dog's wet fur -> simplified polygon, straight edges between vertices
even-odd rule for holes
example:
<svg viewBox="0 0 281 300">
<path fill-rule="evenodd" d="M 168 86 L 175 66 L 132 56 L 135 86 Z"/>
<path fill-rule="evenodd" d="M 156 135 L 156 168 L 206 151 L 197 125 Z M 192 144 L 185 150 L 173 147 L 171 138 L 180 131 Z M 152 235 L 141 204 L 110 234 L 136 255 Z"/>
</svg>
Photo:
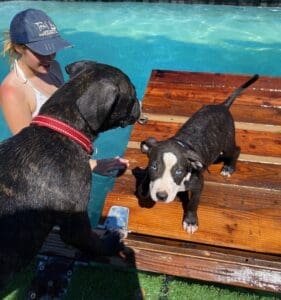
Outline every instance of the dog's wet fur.
<svg viewBox="0 0 281 300">
<path fill-rule="evenodd" d="M 0 289 L 19 271 L 29 264 L 41 247 L 48 234 L 55 225 L 59 226 L 62 240 L 91 256 L 114 255 L 122 249 L 121 235 L 117 232 L 107 232 L 100 237 L 92 231 L 87 212 L 87 207 L 90 195 L 92 176 L 89 164 L 89 156 L 81 146 L 71 139 L 51 129 L 34 125 L 30 125 L 14 136 L 0 143 L 0 282 Z M 70 76 L 69 81 L 56 91 L 40 110 L 40 115 L 46 115 L 57 119 L 73 127 L 88 137 L 91 141 L 95 140 L 99 133 L 119 126 L 124 127 L 134 123 L 140 117 L 140 105 L 136 95 L 135 89 L 129 78 L 120 70 L 114 67 L 89 61 L 79 61 L 67 66 L 66 70 Z"/>
<path fill-rule="evenodd" d="M 137 196 L 144 201 L 144 199 L 168 203 L 174 200 L 177 194 L 182 195 L 180 192 L 185 192 L 183 227 L 188 233 L 194 233 L 198 228 L 198 223 L 197 210 L 203 186 L 203 171 L 207 169 L 210 164 L 220 161 L 224 164 L 220 175 L 229 176 L 235 171 L 236 162 L 240 153 L 240 149 L 235 142 L 235 130 L 234 121 L 229 109 L 235 98 L 245 89 L 252 84 L 258 79 L 259 75 L 254 75 L 245 83 L 234 91 L 223 103 L 214 105 L 208 105 L 204 106 L 191 117 L 179 130 L 174 136 L 164 141 L 158 141 L 152 136 L 141 143 L 141 152 L 148 154 L 149 162 L 145 171 L 146 175 L 137 189 Z"/>
</svg>

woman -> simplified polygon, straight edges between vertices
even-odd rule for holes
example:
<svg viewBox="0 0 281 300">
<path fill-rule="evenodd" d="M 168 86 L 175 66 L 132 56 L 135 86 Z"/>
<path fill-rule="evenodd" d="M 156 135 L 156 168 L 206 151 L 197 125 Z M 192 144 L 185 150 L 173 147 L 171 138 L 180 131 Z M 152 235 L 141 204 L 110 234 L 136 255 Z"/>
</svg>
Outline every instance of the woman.
<svg viewBox="0 0 281 300">
<path fill-rule="evenodd" d="M 5 33 L 3 55 L 9 55 L 10 63 L 12 67 L 10 72 L 3 81 L 0 88 L 0 102 L 4 117 L 13 135 L 16 134 L 23 128 L 29 125 L 33 117 L 37 115 L 41 107 L 48 99 L 64 82 L 63 76 L 60 65 L 55 59 L 56 54 L 58 51 L 71 46 L 66 40 L 62 39 L 54 23 L 49 16 L 40 10 L 34 9 L 28 9 L 17 13 L 11 21 L 9 33 Z M 128 165 L 128 160 L 117 157 L 113 159 L 97 160 L 89 160 L 91 170 L 101 175 L 110 176 L 112 170 L 125 169 Z"/>
</svg>

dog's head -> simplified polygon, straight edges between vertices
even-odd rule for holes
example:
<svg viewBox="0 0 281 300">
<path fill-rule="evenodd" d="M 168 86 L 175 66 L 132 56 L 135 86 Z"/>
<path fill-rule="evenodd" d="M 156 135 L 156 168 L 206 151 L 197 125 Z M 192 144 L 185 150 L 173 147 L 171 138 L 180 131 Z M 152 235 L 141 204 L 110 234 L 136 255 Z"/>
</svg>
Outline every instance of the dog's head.
<svg viewBox="0 0 281 300">
<path fill-rule="evenodd" d="M 65 117 L 67 112 L 76 108 L 94 133 L 102 132 L 117 127 L 124 127 L 132 124 L 137 121 L 140 115 L 140 104 L 137 98 L 135 88 L 128 76 L 118 69 L 112 66 L 90 61 L 78 61 L 67 66 L 66 71 L 70 76 L 69 81 L 60 88 L 50 99 L 44 106 L 43 112 L 51 111 L 56 114 L 55 108 L 50 109 L 52 105 L 60 106 L 60 117 L 63 113 Z"/>
<path fill-rule="evenodd" d="M 203 167 L 199 157 L 197 156 L 195 152 L 189 149 L 184 149 L 183 146 L 172 139 L 158 142 L 155 138 L 150 137 L 141 143 L 141 151 L 147 154 L 149 161 L 148 166 L 149 180 L 150 178 L 149 187 L 150 196 L 154 202 L 160 201 L 168 203 L 174 200 L 178 192 L 187 190 L 192 173 L 200 171 Z"/>
</svg>

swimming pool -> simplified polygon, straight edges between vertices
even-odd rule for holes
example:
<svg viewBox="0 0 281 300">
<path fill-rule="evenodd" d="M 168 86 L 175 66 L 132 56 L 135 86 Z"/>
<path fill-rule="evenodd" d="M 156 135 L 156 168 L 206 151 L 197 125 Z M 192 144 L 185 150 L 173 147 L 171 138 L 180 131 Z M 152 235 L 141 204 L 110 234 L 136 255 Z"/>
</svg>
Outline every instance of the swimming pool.
<svg viewBox="0 0 281 300">
<path fill-rule="evenodd" d="M 20 10 L 32 7 L 42 9 L 52 17 L 65 38 L 73 43 L 74 48 L 64 50 L 58 54 L 58 60 L 64 65 L 79 59 L 89 59 L 111 64 L 120 68 L 127 73 L 136 86 L 138 97 L 142 98 L 152 69 L 162 69 L 249 74 L 258 73 L 262 75 L 281 76 L 281 42 L 280 38 L 281 26 L 281 8 L 244 7 L 230 6 L 176 4 L 133 2 L 68 2 L 46 1 L 9 1 L 0 3 L 0 31 L 7 29 L 10 21 L 14 14 Z M 96 157 L 107 157 L 123 154 L 131 128 L 114 130 L 102 135 L 95 144 L 98 150 Z M 114 180 L 95 175 L 94 181 L 95 197 L 89 207 L 89 213 L 94 224 L 99 216 L 98 212 L 105 196 Z M 8 130 L 2 117 L 0 115 L 0 141 L 9 136 Z M 7 62 L 0 58 L 0 79 L 1 82 L 8 70 Z"/>
</svg>

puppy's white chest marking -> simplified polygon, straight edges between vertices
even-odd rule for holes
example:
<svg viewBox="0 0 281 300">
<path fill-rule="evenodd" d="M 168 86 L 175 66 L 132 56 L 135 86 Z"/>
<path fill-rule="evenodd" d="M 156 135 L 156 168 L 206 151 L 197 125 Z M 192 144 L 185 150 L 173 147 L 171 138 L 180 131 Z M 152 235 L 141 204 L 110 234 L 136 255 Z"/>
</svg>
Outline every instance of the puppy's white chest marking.
<svg viewBox="0 0 281 300">
<path fill-rule="evenodd" d="M 186 188 L 184 183 L 190 181 L 191 176 L 191 172 L 188 172 L 181 182 L 181 184 L 178 191 L 180 192 L 185 191 L 186 191 Z"/>
</svg>

